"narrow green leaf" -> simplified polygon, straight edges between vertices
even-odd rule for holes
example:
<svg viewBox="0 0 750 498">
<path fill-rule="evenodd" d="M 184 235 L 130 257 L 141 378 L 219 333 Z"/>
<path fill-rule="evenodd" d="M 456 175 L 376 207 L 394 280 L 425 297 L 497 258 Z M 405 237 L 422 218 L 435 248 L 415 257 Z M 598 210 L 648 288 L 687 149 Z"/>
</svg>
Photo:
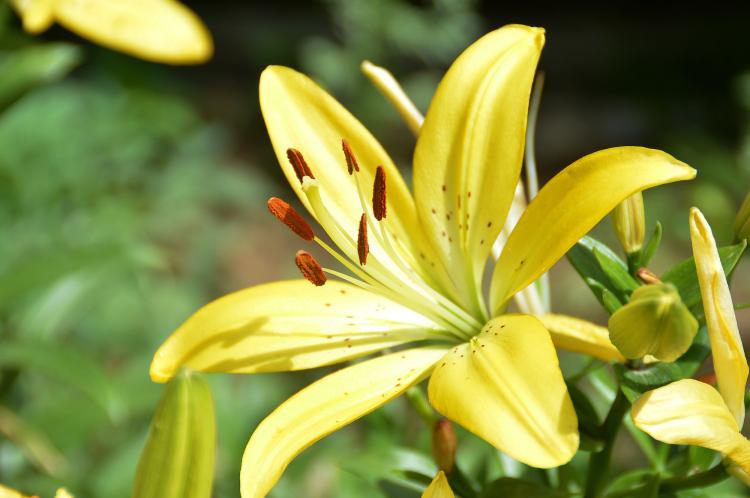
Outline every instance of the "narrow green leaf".
<svg viewBox="0 0 750 498">
<path fill-rule="evenodd" d="M 623 304 L 609 289 L 599 282 L 592 279 L 585 279 L 585 281 L 596 297 L 609 314 L 612 314 L 620 308 Z"/>
<path fill-rule="evenodd" d="M 641 255 L 640 266 L 648 266 L 660 246 L 663 231 L 661 223 L 657 221 L 654 231 L 645 247 L 642 251 Z"/>
<path fill-rule="evenodd" d="M 584 393 L 573 382 L 566 382 L 571 399 L 578 417 L 579 433 L 581 437 L 581 449 L 585 451 L 598 451 L 603 447 L 604 443 L 601 437 L 600 430 L 601 421 L 597 413 L 588 396 Z"/>
<path fill-rule="evenodd" d="M 602 270 L 607 276 L 614 287 L 623 295 L 627 295 L 631 293 L 641 285 L 628 273 L 627 268 L 620 265 L 621 261 L 616 255 L 614 260 L 610 257 L 599 248 L 594 248 L 593 253 L 599 264 Z"/>
<path fill-rule="evenodd" d="M 608 247 L 602 243 L 586 235 L 567 253 L 567 258 L 592 291 L 603 306 L 611 308 L 615 301 L 608 298 L 606 305 L 604 299 L 604 292 L 600 289 L 605 289 L 616 298 L 619 303 L 627 302 L 629 292 L 633 290 L 633 284 L 637 287 L 638 283 L 628 274 L 627 264 Z"/>
</svg>

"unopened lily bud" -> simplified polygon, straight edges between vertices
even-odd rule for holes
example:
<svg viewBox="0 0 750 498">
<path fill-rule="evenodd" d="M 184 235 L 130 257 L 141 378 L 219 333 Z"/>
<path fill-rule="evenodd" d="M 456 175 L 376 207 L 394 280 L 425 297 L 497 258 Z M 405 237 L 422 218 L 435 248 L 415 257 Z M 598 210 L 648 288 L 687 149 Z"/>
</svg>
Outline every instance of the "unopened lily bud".
<svg viewBox="0 0 750 498">
<path fill-rule="evenodd" d="M 446 419 L 440 419 L 435 424 L 433 428 L 432 443 L 433 455 L 439 469 L 448 474 L 453 470 L 457 445 L 457 438 L 452 423 Z"/>
<path fill-rule="evenodd" d="M 216 445 L 216 433 L 213 401 L 208 384 L 198 374 L 184 370 L 167 384 L 154 416 L 145 448 L 141 456 L 134 484 L 132 498 L 210 498 L 212 491 Z"/>
<path fill-rule="evenodd" d="M 735 222 L 735 235 L 738 240 L 750 239 L 750 193 L 747 194 L 738 212 Z"/>
<path fill-rule="evenodd" d="M 629 197 L 619 204 L 612 212 L 612 218 L 617 237 L 621 245 L 627 254 L 631 254 L 638 251 L 642 248 L 645 236 L 645 213 L 642 193 L 639 192 Z"/>
<path fill-rule="evenodd" d="M 698 322 L 683 302 L 677 290 L 671 283 L 657 283 L 640 287 L 633 292 L 630 302 L 616 311 L 610 318 L 609 323 L 610 340 L 626 358 L 636 359 L 651 355 L 661 361 L 673 362 L 688 350 L 699 328 Z"/>
</svg>

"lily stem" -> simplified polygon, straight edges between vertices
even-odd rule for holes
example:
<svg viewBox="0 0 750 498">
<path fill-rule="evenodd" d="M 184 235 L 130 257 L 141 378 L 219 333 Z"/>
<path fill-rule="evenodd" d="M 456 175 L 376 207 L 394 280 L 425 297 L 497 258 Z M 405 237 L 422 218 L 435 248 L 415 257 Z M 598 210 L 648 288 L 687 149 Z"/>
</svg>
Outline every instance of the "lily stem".
<svg viewBox="0 0 750 498">
<path fill-rule="evenodd" d="M 414 409 L 427 426 L 431 428 L 438 418 L 437 414 L 436 414 L 419 385 L 414 385 L 406 391 L 406 397 Z"/>
<path fill-rule="evenodd" d="M 608 472 L 615 441 L 624 417 L 630 407 L 630 403 L 621 390 L 618 389 L 615 399 L 600 429 L 605 444 L 602 450 L 591 454 L 589 462 L 586 486 L 584 498 L 597 498 L 601 497 L 608 477 Z"/>
<path fill-rule="evenodd" d="M 702 472 L 687 476 L 669 478 L 661 481 L 659 488 L 659 492 L 672 492 L 694 488 L 701 488 L 718 483 L 729 477 L 723 464 L 720 463 L 710 469 Z M 651 485 L 647 484 L 642 486 L 616 492 L 606 495 L 606 498 L 622 498 L 628 496 L 641 496 L 641 492 L 645 491 Z"/>
</svg>

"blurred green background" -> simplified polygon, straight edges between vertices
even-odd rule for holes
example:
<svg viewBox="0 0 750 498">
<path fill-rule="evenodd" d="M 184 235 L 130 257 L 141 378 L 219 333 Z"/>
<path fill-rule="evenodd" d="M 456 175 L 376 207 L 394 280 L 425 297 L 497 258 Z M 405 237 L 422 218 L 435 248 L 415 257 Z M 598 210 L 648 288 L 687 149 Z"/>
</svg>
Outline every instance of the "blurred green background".
<svg viewBox="0 0 750 498">
<path fill-rule="evenodd" d="M 547 76 L 537 133 L 537 155 L 543 181 L 583 154 L 613 145 L 640 145 L 661 148 L 699 169 L 698 181 L 661 188 L 646 195 L 651 227 L 658 218 L 665 227 L 665 242 L 652 268 L 658 273 L 690 254 L 686 208 L 695 204 L 704 211 L 722 243 L 730 243 L 733 215 L 750 186 L 750 53 L 745 32 L 750 9 L 705 11 L 664 7 L 550 10 L 469 0 L 397 1 L 329 0 L 317 2 L 187 2 L 204 20 L 215 37 L 216 57 L 205 66 L 178 68 L 150 64 L 94 46 L 57 27 L 37 38 L 24 34 L 13 11 L 0 4 L 0 482 L 46 497 L 62 484 L 80 497 L 127 498 L 152 413 L 162 389 L 148 380 L 148 366 L 154 350 L 173 329 L 201 305 L 229 291 L 277 278 L 297 277 L 292 258 L 300 242 L 266 213 L 265 200 L 273 195 L 291 198 L 270 147 L 256 101 L 259 72 L 268 64 L 286 64 L 312 75 L 354 112 L 386 146 L 407 177 L 414 140 L 397 115 L 358 70 L 363 58 L 390 68 L 424 112 L 443 71 L 461 50 L 484 32 L 510 22 L 545 26 L 548 43 L 540 66 Z M 382 480 L 396 466 L 433 473 L 429 455 L 429 432 L 402 398 L 309 449 L 289 467 L 273 496 L 338 497 L 369 496 L 420 496 L 397 480 Z M 280 402 L 323 372 L 210 377 L 216 401 L 220 442 L 215 497 L 239 497 L 239 464 L 244 446 L 255 425 Z M 606 316 L 565 261 L 552 271 L 553 309 L 595 319 Z M 490 473 L 502 463 L 487 445 L 461 432 L 461 461 L 473 474 Z M 750 301 L 747 260 L 738 271 L 734 287 L 737 303 Z M 636 466 L 640 455 L 624 440 L 616 456 L 623 469 Z M 597 235 L 614 244 L 609 222 L 598 227 Z M 739 315 L 742 330 L 750 331 L 749 311 Z"/>
</svg>

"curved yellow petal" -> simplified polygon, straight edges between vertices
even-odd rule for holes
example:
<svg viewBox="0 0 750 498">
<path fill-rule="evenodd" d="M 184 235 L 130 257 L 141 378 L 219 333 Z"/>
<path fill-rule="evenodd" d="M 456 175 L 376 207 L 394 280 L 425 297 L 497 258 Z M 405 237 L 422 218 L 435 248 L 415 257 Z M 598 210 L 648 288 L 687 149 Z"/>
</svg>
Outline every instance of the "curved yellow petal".
<svg viewBox="0 0 750 498">
<path fill-rule="evenodd" d="M 608 329 L 588 321 L 565 315 L 555 314 L 546 314 L 537 317 L 549 332 L 556 348 L 584 354 L 594 357 L 606 362 L 612 361 L 624 362 L 625 358 L 610 341 Z"/>
<path fill-rule="evenodd" d="M 576 415 L 558 364 L 558 359 L 548 332 L 536 318 L 526 315 L 504 315 L 491 321 L 470 342 L 453 348 L 438 364 L 429 382 L 429 398 L 432 405 L 440 412 L 517 460 L 535 467 L 546 468 L 559 466 L 570 460 L 577 450 L 579 441 Z"/>
<path fill-rule="evenodd" d="M 750 442 L 740 433 L 736 420 L 717 391 L 707 384 L 693 379 L 684 379 L 646 393 L 634 403 L 631 413 L 635 425 L 655 439 L 670 444 L 696 445 L 717 451 L 730 458 L 746 470 L 750 472 Z"/>
<path fill-rule="evenodd" d="M 321 287 L 315 287 L 305 280 L 277 282 L 256 286 L 227 295 L 203 307 L 178 328 L 157 351 L 152 361 L 150 375 L 155 382 L 165 382 L 175 375 L 183 365 L 197 371 L 243 373 L 299 370 L 340 362 L 407 342 L 422 340 L 430 337 L 431 321 L 391 301 L 348 284 L 332 281 Z"/>
<path fill-rule="evenodd" d="M 454 498 L 455 496 L 443 471 L 440 471 L 422 495 L 422 498 Z"/>
<path fill-rule="evenodd" d="M 337 244 L 353 261 L 357 261 L 356 243 L 359 224 L 363 209 L 356 182 L 360 185 L 366 209 L 371 212 L 371 201 L 376 170 L 379 165 L 384 168 L 386 180 L 387 217 L 377 225 L 384 223 L 403 249 L 412 264 L 428 282 L 442 276 L 436 274 L 443 271 L 429 251 L 424 250 L 422 232 L 417 220 L 412 196 L 399 171 L 381 145 L 357 119 L 329 94 L 308 77 L 287 67 L 269 66 L 261 75 L 259 93 L 262 113 L 276 156 L 290 184 L 302 202 Z M 297 149 L 302 155 L 315 177 L 314 187 L 306 194 L 287 156 L 288 149 Z M 370 254 L 385 266 L 393 269 L 397 267 L 378 237 L 370 236 L 369 241 Z M 353 176 L 349 175 L 342 147 L 344 138 L 357 160 L 360 170 Z M 328 210 L 327 216 L 317 215 L 308 195 L 319 196 L 319 203 Z M 371 225 L 371 232 L 378 229 Z M 340 242 L 348 238 L 348 243 Z"/>
<path fill-rule="evenodd" d="M 378 89 L 391 103 L 401 116 L 404 121 L 415 136 L 419 134 L 424 118 L 413 102 L 406 93 L 391 72 L 366 60 L 361 63 L 361 70 Z"/>
<path fill-rule="evenodd" d="M 249 440 L 243 456 L 241 472 L 241 493 L 243 498 L 262 498 L 271 490 L 291 460 L 306 448 L 327 435 L 372 411 L 399 395 L 426 376 L 444 353 L 444 348 L 422 348 L 407 350 L 376 358 L 342 369 L 323 378 L 297 393 L 272 412 L 257 428 Z"/>
<path fill-rule="evenodd" d="M 655 186 L 676 181 L 691 179 L 695 176 L 695 170 L 664 152 L 640 147 L 617 147 L 596 152 L 580 159 L 564 169 L 545 185 L 529 205 L 511 234 L 497 263 L 491 282 L 490 301 L 493 312 L 497 312 L 512 295 L 524 288 L 545 272 L 567 252 L 573 244 L 590 230 L 619 203 L 636 192 Z"/>
<path fill-rule="evenodd" d="M 719 390 L 729 408 L 737 421 L 738 425 L 742 426 L 745 414 L 744 400 L 745 388 L 748 376 L 748 367 L 737 324 L 730 292 L 711 229 L 700 211 L 692 207 L 690 214 L 690 229 L 693 251 L 710 341 Z"/>
<path fill-rule="evenodd" d="M 172 64 L 194 64 L 206 62 L 213 55 L 213 43 L 210 34 L 199 18 L 192 11 L 182 4 L 174 0 L 54 0 L 54 18 L 62 25 L 74 32 L 101 45 L 147 60 Z"/>
<path fill-rule="evenodd" d="M 29 498 L 28 496 L 18 491 L 0 484 L 0 498 Z"/>
<path fill-rule="evenodd" d="M 53 4 L 53 0 L 11 0 L 10 4 L 17 12 L 22 19 L 24 30 L 31 34 L 39 34 L 47 30 L 54 23 Z"/>
<path fill-rule="evenodd" d="M 433 245 L 465 296 L 474 300 L 481 285 L 481 276 L 492 245 L 500 232 L 513 198 L 522 162 L 530 92 L 536 67 L 544 42 L 544 29 L 512 25 L 501 28 L 482 37 L 463 52 L 453 64 L 441 82 L 431 103 L 420 132 L 414 155 L 414 190 L 418 214 Z"/>
</svg>

